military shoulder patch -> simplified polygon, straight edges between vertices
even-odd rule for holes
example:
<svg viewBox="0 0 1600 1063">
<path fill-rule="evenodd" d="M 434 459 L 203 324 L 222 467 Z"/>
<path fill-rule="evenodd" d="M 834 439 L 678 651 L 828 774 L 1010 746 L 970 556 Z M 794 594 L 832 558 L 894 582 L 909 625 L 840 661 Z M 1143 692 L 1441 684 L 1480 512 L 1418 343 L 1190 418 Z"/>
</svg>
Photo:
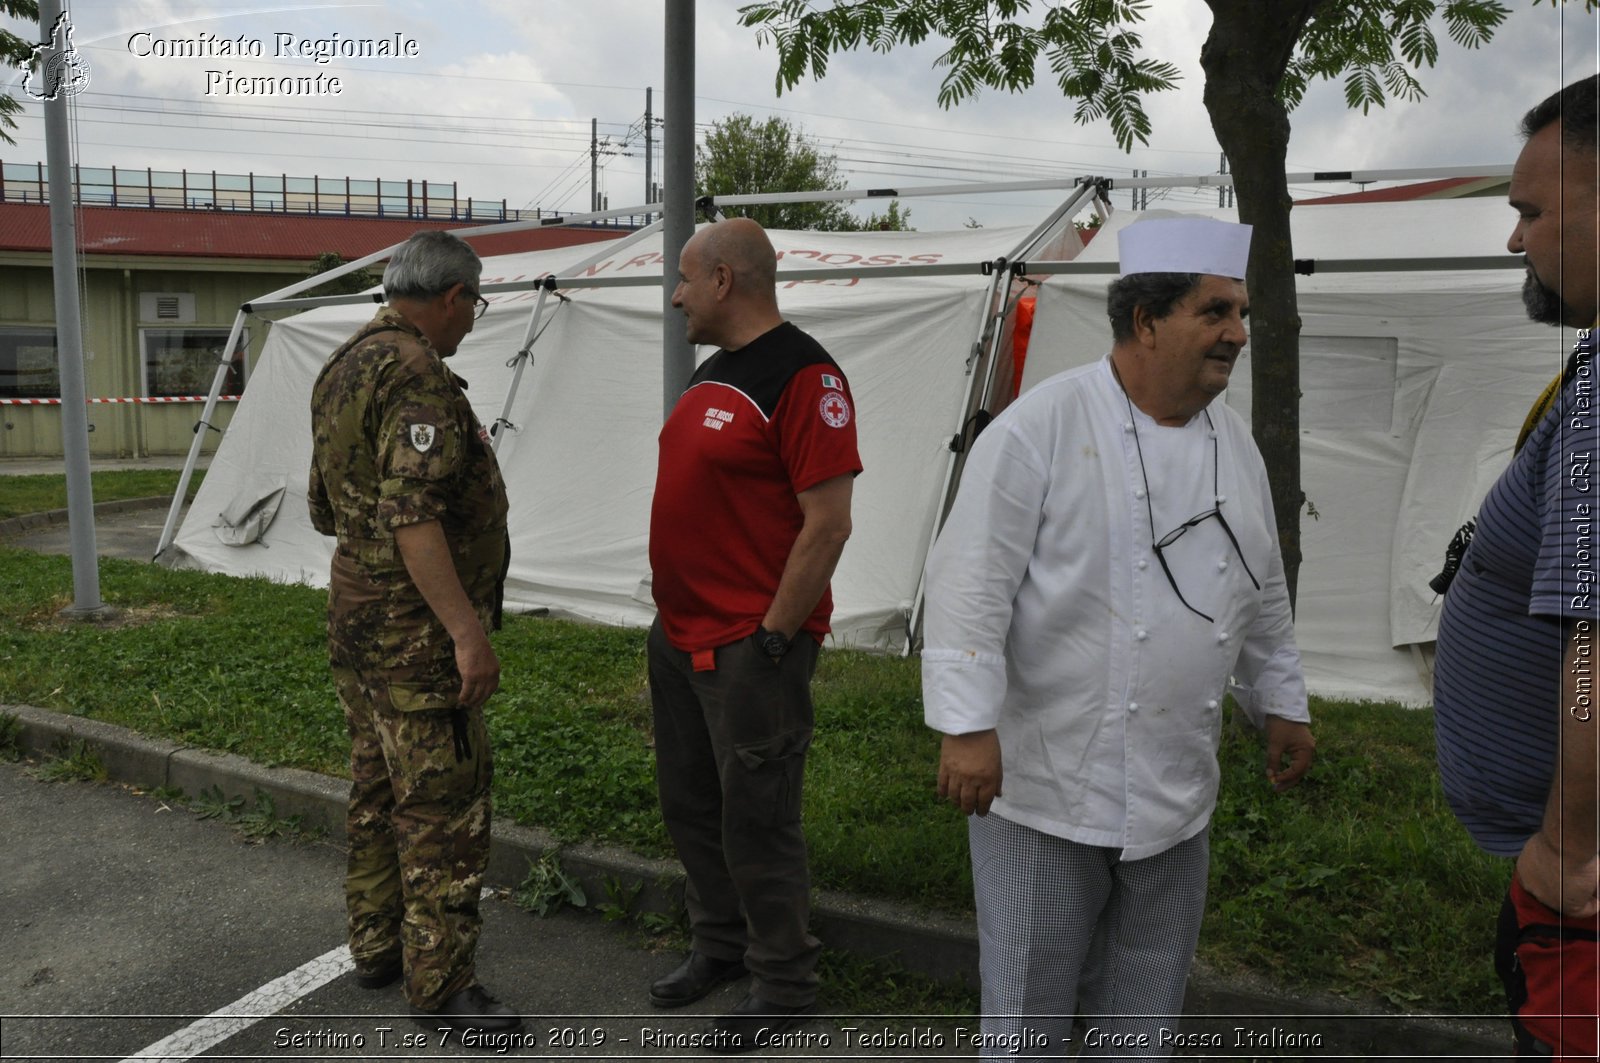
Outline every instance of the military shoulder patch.
<svg viewBox="0 0 1600 1063">
<path fill-rule="evenodd" d="M 433 445 L 437 437 L 437 431 L 433 425 L 425 424 L 412 424 L 409 430 L 409 439 L 414 448 L 420 453 L 426 453 Z"/>
</svg>

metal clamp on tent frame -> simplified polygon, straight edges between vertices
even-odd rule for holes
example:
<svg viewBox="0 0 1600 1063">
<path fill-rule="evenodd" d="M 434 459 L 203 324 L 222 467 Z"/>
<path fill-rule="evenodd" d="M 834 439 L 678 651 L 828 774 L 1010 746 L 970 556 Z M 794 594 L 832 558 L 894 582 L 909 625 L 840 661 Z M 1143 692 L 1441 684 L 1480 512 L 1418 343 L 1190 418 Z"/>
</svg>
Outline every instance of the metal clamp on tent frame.
<svg viewBox="0 0 1600 1063">
<path fill-rule="evenodd" d="M 713 223 L 724 221 L 726 217 L 717 205 L 715 197 L 709 194 L 697 198 L 695 202 L 696 211 L 703 214 Z"/>
</svg>

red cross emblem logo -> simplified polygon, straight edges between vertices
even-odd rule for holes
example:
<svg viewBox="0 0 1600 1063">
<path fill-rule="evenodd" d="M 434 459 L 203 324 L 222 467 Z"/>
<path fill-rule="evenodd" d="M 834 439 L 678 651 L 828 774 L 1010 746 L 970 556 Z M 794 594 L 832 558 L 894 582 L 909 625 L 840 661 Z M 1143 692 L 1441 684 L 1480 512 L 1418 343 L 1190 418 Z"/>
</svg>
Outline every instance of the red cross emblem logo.
<svg viewBox="0 0 1600 1063">
<path fill-rule="evenodd" d="M 825 423 L 834 428 L 841 428 L 848 424 L 850 419 L 850 407 L 844 396 L 839 391 L 830 391 L 822 397 L 820 404 L 820 414 Z"/>
</svg>

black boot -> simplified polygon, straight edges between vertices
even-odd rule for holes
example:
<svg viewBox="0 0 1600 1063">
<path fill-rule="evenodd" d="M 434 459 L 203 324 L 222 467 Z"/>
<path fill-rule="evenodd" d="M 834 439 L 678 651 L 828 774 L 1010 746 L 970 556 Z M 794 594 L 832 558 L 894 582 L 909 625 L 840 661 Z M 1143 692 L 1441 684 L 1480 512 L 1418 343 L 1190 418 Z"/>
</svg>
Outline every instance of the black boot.
<svg viewBox="0 0 1600 1063">
<path fill-rule="evenodd" d="M 742 960 L 718 960 L 692 950 L 682 964 L 668 976 L 653 983 L 650 989 L 650 1000 L 654 1006 L 662 1008 L 682 1007 L 701 999 L 722 983 L 742 977 L 747 973 Z"/>
<path fill-rule="evenodd" d="M 796 1005 L 777 1004 L 750 993 L 727 1015 L 716 1019 L 709 1031 L 711 1038 L 706 1047 L 716 1053 L 731 1054 L 747 1052 L 774 1044 L 773 1039 L 800 1024 L 813 1008 L 812 1004 Z"/>
<path fill-rule="evenodd" d="M 424 1026 L 446 1026 L 458 1032 L 472 1030 L 490 1033 L 511 1033 L 522 1029 L 522 1017 L 490 995 L 481 985 L 474 984 L 447 997 L 437 1010 L 429 1011 L 414 1006 L 410 1008 L 412 1017 Z"/>
</svg>

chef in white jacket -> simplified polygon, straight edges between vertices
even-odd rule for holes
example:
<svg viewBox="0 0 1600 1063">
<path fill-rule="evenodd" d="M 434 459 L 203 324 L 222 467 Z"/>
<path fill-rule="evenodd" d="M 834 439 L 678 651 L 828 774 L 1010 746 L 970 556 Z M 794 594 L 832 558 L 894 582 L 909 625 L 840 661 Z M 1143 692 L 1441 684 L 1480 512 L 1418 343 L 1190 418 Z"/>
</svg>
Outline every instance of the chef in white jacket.
<svg viewBox="0 0 1600 1063">
<path fill-rule="evenodd" d="M 1108 358 L 1048 379 L 1019 398 L 984 431 L 969 455 L 955 504 L 928 560 L 923 683 L 926 723 L 944 734 L 938 791 L 968 814 L 983 977 L 983 1057 L 1014 1059 L 1064 1052 L 1075 1012 L 1085 1017 L 1082 1051 L 1160 1058 L 1170 1054 L 1204 906 L 1208 863 L 1207 829 L 1216 798 L 1221 704 L 1230 685 L 1249 719 L 1266 733 L 1268 783 L 1281 791 L 1297 783 L 1310 765 L 1314 743 L 1265 468 L 1246 423 L 1219 398 L 1246 342 L 1248 227 L 1199 218 L 1165 217 L 1135 223 L 1118 234 L 1122 274 L 1107 290 L 1114 345 Z"/>
</svg>

